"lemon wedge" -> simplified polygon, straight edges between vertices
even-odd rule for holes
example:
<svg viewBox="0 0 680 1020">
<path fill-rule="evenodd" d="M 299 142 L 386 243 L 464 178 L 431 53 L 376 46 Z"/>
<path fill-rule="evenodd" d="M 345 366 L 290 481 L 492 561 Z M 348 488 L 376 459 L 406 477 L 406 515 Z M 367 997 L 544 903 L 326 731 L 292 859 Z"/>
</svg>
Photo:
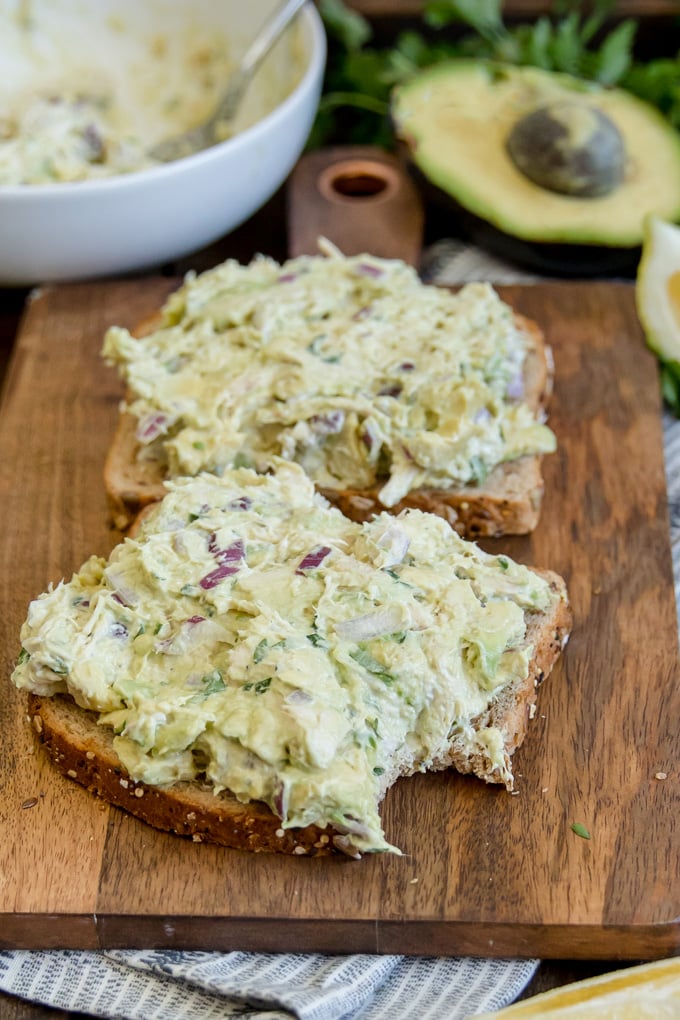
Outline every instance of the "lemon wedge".
<svg viewBox="0 0 680 1020">
<path fill-rule="evenodd" d="M 541 1018 L 548 1020 L 680 1020 L 680 956 L 601 975 L 543 993 L 495 1012 L 478 1015 L 475 1019 L 526 1020 Z"/>
<path fill-rule="evenodd" d="M 665 361 L 680 361 L 680 226 L 669 223 L 655 216 L 646 218 L 642 255 L 637 272 L 636 289 L 637 311 L 650 347 Z"/>
<path fill-rule="evenodd" d="M 676 411 L 680 411 L 680 226 L 665 221 L 655 216 L 646 218 L 642 254 L 638 269 L 635 289 L 637 312 L 645 334 L 647 343 L 661 361 L 661 375 L 663 395 L 667 401 Z"/>
</svg>

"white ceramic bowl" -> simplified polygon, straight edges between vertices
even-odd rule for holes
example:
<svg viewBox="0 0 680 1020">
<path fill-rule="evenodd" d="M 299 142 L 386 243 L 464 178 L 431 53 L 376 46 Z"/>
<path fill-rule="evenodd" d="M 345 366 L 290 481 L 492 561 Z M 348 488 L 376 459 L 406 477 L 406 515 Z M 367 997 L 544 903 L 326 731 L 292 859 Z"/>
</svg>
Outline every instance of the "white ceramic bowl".
<svg viewBox="0 0 680 1020">
<path fill-rule="evenodd" d="M 246 124 L 233 137 L 203 152 L 171 163 L 113 177 L 67 183 L 0 186 L 0 285 L 8 286 L 98 277 L 151 267 L 195 251 L 231 231 L 262 206 L 284 181 L 302 151 L 314 119 L 322 83 L 326 49 L 324 29 L 315 8 L 308 3 L 294 27 L 274 48 L 250 86 L 241 122 Z M 90 35 L 106 48 L 108 31 L 112 36 L 111 57 L 124 83 L 126 58 L 139 66 L 139 47 L 122 45 L 120 39 L 164 29 L 171 49 L 182 46 L 199 24 L 201 33 L 222 33 L 240 41 L 251 38 L 271 5 L 271 0 L 219 0 L 95 0 L 52 0 L 41 5 L 56 24 L 60 6 L 79 19 L 76 43 L 85 57 L 89 49 L 88 17 L 97 19 Z M 281 102 L 283 77 L 289 78 L 295 60 L 298 71 L 297 83 Z M 157 98 L 158 80 L 149 84 L 147 96 Z M 13 5 L 0 0 L 0 18 Z M 0 66 L 7 67 L 0 42 Z M 26 67 L 18 68 L 20 79 Z"/>
</svg>

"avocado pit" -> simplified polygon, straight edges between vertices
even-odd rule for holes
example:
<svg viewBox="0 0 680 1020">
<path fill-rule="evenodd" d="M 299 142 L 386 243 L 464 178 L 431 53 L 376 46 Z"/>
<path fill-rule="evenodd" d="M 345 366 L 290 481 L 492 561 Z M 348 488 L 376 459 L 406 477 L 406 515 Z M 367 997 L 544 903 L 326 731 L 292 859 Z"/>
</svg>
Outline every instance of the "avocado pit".
<svg viewBox="0 0 680 1020">
<path fill-rule="evenodd" d="M 516 168 L 533 183 L 552 192 L 582 198 L 594 198 L 608 195 L 622 183 L 625 171 L 626 151 L 622 136 L 614 122 L 600 110 L 583 102 L 567 100 L 546 104 L 521 117 L 515 124 L 506 140 L 506 150 Z"/>
</svg>

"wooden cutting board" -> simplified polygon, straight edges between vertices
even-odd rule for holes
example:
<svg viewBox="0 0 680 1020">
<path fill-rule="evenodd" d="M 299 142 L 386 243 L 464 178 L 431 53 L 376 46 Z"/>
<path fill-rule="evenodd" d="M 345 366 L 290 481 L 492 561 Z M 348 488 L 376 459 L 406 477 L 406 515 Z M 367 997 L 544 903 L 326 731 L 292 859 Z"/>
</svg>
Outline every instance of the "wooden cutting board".
<svg viewBox="0 0 680 1020">
<path fill-rule="evenodd" d="M 551 567 L 567 577 L 576 626 L 563 659 L 544 686 L 528 738 L 516 756 L 517 796 L 451 773 L 403 779 L 387 794 L 383 814 L 387 835 L 405 853 L 360 860 L 289 858 L 229 851 L 159 833 L 100 801 L 56 772 L 35 745 L 22 697 L 8 682 L 28 601 L 95 552 L 106 554 L 118 537 L 108 526 L 101 467 L 115 423 L 122 386 L 98 357 L 104 328 L 112 322 L 131 326 L 157 307 L 172 283 L 154 279 L 45 288 L 33 299 L 24 318 L 0 413 L 0 507 L 0 621 L 2 660 L 0 807 L 0 947 L 156 947 L 603 958 L 643 958 L 673 954 L 680 948 L 680 798 L 678 750 L 680 675 L 666 503 L 656 363 L 643 346 L 629 286 L 593 283 L 506 288 L 503 296 L 544 326 L 554 350 L 558 374 L 550 419 L 559 439 L 559 452 L 545 461 L 546 495 L 541 522 L 533 536 L 489 544 L 527 562 Z M 586 826 L 590 840 L 573 833 L 572 822 Z"/>
</svg>

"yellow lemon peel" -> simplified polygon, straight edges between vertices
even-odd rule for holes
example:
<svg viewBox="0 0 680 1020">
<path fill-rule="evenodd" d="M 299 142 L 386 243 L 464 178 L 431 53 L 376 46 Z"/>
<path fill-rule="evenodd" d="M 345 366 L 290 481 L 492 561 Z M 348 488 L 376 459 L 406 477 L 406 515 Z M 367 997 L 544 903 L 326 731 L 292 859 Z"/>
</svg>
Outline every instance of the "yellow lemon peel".
<svg viewBox="0 0 680 1020">
<path fill-rule="evenodd" d="M 480 1015 L 476 1020 L 530 1020 L 535 1017 L 550 1020 L 652 1020 L 678 1020 L 680 1016 L 680 956 L 604 974 L 546 992 L 494 1012 Z"/>
</svg>

